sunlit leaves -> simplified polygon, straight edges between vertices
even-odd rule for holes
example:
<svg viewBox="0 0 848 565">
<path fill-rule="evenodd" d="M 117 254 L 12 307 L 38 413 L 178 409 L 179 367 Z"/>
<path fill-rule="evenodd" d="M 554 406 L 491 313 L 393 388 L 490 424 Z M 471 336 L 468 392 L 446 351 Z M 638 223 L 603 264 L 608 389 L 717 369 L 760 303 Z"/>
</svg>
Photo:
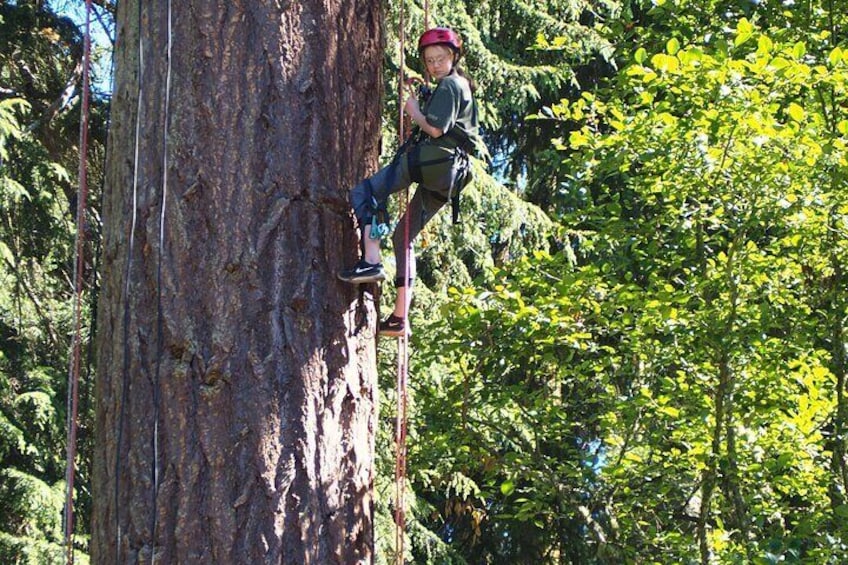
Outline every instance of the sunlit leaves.
<svg viewBox="0 0 848 565">
<path fill-rule="evenodd" d="M 788 105 L 787 112 L 792 119 L 798 122 L 803 122 L 805 115 L 804 109 L 799 105 L 793 102 Z"/>
<path fill-rule="evenodd" d="M 736 36 L 734 40 L 734 46 L 738 47 L 750 39 L 754 33 L 754 29 L 751 23 L 745 18 L 741 18 L 737 24 L 736 31 Z"/>
<path fill-rule="evenodd" d="M 644 532 L 643 523 L 673 524 L 674 507 L 689 508 L 704 477 L 721 472 L 728 459 L 737 465 L 741 490 L 763 540 L 793 535 L 805 540 L 827 516 L 827 439 L 820 431 L 834 412 L 833 375 L 825 367 L 828 356 L 815 345 L 821 331 L 811 319 L 821 298 L 815 281 L 834 276 L 821 244 L 834 225 L 827 214 L 839 209 L 845 171 L 844 120 L 831 121 L 829 96 L 846 96 L 843 53 L 830 48 L 818 62 L 811 58 L 807 42 L 764 34 L 753 21 L 742 18 L 735 25 L 732 50 L 695 48 L 668 39 L 653 55 L 641 47 L 619 77 L 617 96 L 585 98 L 564 106 L 561 113 L 577 123 L 567 141 L 560 143 L 565 167 L 574 173 L 570 190 L 587 196 L 563 221 L 589 232 L 592 243 L 579 249 L 578 259 L 595 265 L 605 293 L 592 313 L 616 312 L 605 319 L 606 330 L 617 337 L 606 350 L 615 369 L 603 390 L 612 408 L 600 417 L 606 464 L 599 471 L 621 491 L 617 513 L 636 540 L 676 540 L 677 547 L 664 547 L 667 556 L 684 547 L 693 532 L 668 536 Z M 708 539 L 713 551 L 731 561 L 751 552 L 749 542 L 740 539 L 730 500 L 712 500 L 717 527 Z M 795 534 L 785 534 L 767 518 L 777 512 L 796 526 Z M 817 511 L 811 514 L 784 500 L 792 493 Z M 644 502 L 659 491 L 671 507 Z M 833 252 L 845 257 L 842 240 L 838 243 Z M 760 484 L 774 484 L 772 492 L 758 490 Z M 677 480 L 673 487 L 663 479 L 672 476 Z"/>
<path fill-rule="evenodd" d="M 651 59 L 651 64 L 654 69 L 661 72 L 670 72 L 677 71 L 680 66 L 678 58 L 672 55 L 668 55 L 661 53 L 657 53 Z"/>
</svg>

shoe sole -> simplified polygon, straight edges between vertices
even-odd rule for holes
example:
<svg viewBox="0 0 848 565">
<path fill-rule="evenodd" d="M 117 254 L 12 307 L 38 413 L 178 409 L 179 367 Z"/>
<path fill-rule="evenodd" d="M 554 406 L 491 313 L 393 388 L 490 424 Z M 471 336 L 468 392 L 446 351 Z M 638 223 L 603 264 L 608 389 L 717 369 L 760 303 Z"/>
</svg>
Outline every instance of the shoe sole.
<svg viewBox="0 0 848 565">
<path fill-rule="evenodd" d="M 363 284 L 375 282 L 381 282 L 385 280 L 385 274 L 366 276 L 368 277 L 358 277 L 346 278 L 339 274 L 338 278 L 343 281 L 352 284 Z"/>
<path fill-rule="evenodd" d="M 378 335 L 389 337 L 400 337 L 404 335 L 404 330 L 379 330 Z M 406 333 L 406 337 L 411 337 L 412 334 L 411 331 Z"/>
</svg>

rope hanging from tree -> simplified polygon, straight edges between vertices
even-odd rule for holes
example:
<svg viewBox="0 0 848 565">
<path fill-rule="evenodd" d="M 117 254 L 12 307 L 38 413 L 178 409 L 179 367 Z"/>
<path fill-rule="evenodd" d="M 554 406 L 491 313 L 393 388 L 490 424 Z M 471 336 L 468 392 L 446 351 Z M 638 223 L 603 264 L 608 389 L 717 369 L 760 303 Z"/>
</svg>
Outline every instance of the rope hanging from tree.
<svg viewBox="0 0 848 565">
<path fill-rule="evenodd" d="M 398 354 L 396 388 L 397 406 L 395 427 L 396 449 L 395 474 L 395 522 L 396 526 L 395 551 L 395 564 L 400 565 L 404 564 L 405 512 L 405 490 L 407 459 L 408 391 L 409 331 L 410 283 L 411 265 L 410 218 L 409 207 L 410 201 L 409 186 L 405 190 L 404 235 L 405 270 L 403 276 L 405 295 L 403 326 L 405 330 L 398 338 Z M 399 14 L 399 39 L 400 61 L 398 75 L 399 144 L 403 145 L 411 131 L 411 119 L 403 112 L 405 79 L 404 73 L 405 65 L 405 2 L 401 0 Z M 424 28 L 429 30 L 429 0 L 424 1 Z M 425 73 L 425 80 L 429 80 L 429 76 Z"/>
<path fill-rule="evenodd" d="M 142 2 L 137 2 L 138 51 L 135 128 L 134 135 L 131 216 L 124 293 L 123 332 L 123 362 L 116 430 L 116 450 L 114 466 L 114 491 L 115 551 L 119 556 L 122 543 L 122 530 L 119 511 L 122 467 L 121 460 L 129 385 L 129 358 L 130 293 L 138 215 L 139 157 L 142 104 L 144 93 L 144 46 L 142 28 Z M 153 381 L 153 427 L 151 441 L 153 456 L 151 467 L 152 486 L 151 490 L 150 543 L 150 564 L 156 563 L 156 533 L 158 523 L 159 459 L 159 436 L 161 351 L 163 346 L 162 271 L 162 257 L 164 250 L 166 207 L 168 192 L 168 144 L 173 35 L 172 2 L 168 0 L 167 11 L 166 72 L 164 90 L 165 106 L 163 116 L 162 152 L 162 196 L 160 202 L 159 233 L 159 252 L 157 262 L 157 315 L 156 332 L 157 358 Z"/>
<path fill-rule="evenodd" d="M 82 300 L 84 273 L 84 248 L 86 233 L 86 216 L 88 191 L 87 176 L 87 164 L 90 93 L 90 63 L 91 41 L 90 27 L 92 10 L 92 0 L 86 0 L 86 9 L 83 53 L 79 161 L 79 180 L 76 217 L 77 228 L 75 249 L 74 286 L 74 329 L 69 366 L 67 414 L 66 463 L 66 492 L 64 524 L 64 538 L 66 550 L 66 560 L 69 565 L 74 562 L 74 550 L 73 541 L 74 521 L 73 504 L 77 439 L 77 427 L 79 397 L 78 393 L 81 361 L 81 334 Z"/>
<path fill-rule="evenodd" d="M 407 393 L 406 388 L 408 353 L 408 335 L 405 330 L 398 339 L 397 375 L 396 380 L 396 400 L 397 404 L 395 428 L 396 453 L 395 466 L 395 564 L 402 565 L 404 561 L 405 506 L 404 493 L 406 469 L 406 438 L 407 426 L 406 407 Z M 403 109 L 405 53 L 405 2 L 401 0 L 399 15 L 399 41 L 400 61 L 398 73 L 398 103 L 399 121 L 398 125 L 399 143 L 402 146 L 406 139 L 406 121 Z M 405 191 L 404 253 L 406 254 L 404 280 L 408 285 L 409 263 L 410 256 L 409 245 L 409 186 Z M 404 309 L 403 327 L 408 329 L 408 302 Z"/>
<path fill-rule="evenodd" d="M 167 32 L 166 65 L 162 143 L 162 193 L 160 207 L 159 230 L 159 249 L 157 263 L 157 308 L 156 345 L 157 353 L 153 386 L 153 430 L 152 441 L 153 459 L 151 472 L 153 477 L 151 497 L 151 546 L 150 561 L 151 565 L 156 562 L 156 545 L 158 522 L 158 496 L 160 485 L 160 443 L 159 424 L 161 404 L 161 365 L 164 342 L 163 335 L 164 316 L 162 298 L 162 280 L 163 256 L 165 252 L 165 226 L 168 191 L 168 176 L 169 162 L 168 157 L 172 63 L 173 26 L 172 17 L 172 0 L 167 1 Z"/>
</svg>

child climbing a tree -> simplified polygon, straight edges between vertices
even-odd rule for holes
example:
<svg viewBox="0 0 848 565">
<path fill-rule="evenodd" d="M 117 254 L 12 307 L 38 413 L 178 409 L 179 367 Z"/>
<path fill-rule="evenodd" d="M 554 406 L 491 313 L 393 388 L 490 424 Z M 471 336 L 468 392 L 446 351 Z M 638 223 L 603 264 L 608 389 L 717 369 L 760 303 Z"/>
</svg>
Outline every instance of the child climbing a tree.
<svg viewBox="0 0 848 565">
<path fill-rule="evenodd" d="M 378 326 L 380 335 L 399 336 L 408 332 L 407 312 L 412 296 L 412 285 L 415 275 L 415 264 L 412 243 L 427 223 L 448 201 L 452 199 L 454 222 L 458 215 L 458 193 L 470 179 L 469 153 L 479 144 L 477 108 L 473 98 L 473 84 L 457 66 L 463 53 L 460 36 L 450 28 L 438 27 L 424 32 L 419 39 L 418 51 L 429 75 L 438 84 L 431 93 L 425 88 L 420 89 L 418 95 L 412 90 L 404 105 L 404 110 L 416 127 L 409 141 L 403 145 L 391 163 L 355 186 L 350 192 L 350 201 L 360 227 L 363 256 L 354 266 L 339 273 L 339 278 L 353 284 L 380 282 L 386 277 L 381 260 L 380 239 L 387 232 L 387 196 L 405 189 L 415 182 L 419 185 L 395 230 L 392 239 L 397 270 L 395 281 L 397 292 L 393 313 Z"/>
</svg>

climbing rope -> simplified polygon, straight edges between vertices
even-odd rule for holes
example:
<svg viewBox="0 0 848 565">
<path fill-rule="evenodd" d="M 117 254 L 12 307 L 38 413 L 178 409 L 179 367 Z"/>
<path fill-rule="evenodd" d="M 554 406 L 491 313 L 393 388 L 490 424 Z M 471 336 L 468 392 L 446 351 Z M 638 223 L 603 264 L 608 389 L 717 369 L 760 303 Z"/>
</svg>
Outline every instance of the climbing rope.
<svg viewBox="0 0 848 565">
<path fill-rule="evenodd" d="M 398 352 L 396 390 L 397 403 L 395 428 L 396 448 L 395 473 L 395 564 L 404 565 L 405 517 L 405 488 L 407 464 L 408 400 L 409 327 L 409 309 L 411 301 L 411 260 L 412 252 L 410 238 L 410 192 L 408 186 L 405 191 L 404 236 L 405 270 L 403 274 L 404 306 L 403 326 L 405 330 L 398 338 Z M 399 37 L 400 59 L 398 82 L 399 136 L 399 144 L 402 146 L 411 132 L 407 125 L 408 116 L 404 114 L 404 90 L 406 83 L 404 74 L 405 64 L 405 1 L 400 2 L 399 19 Z M 429 0 L 424 1 L 424 28 L 429 30 Z M 425 80 L 429 82 L 429 76 L 425 69 Z"/>
<path fill-rule="evenodd" d="M 125 275 L 123 325 L 123 363 L 120 398 L 116 426 L 117 440 L 114 467 L 114 510 L 116 539 L 115 552 L 119 558 L 122 544 L 122 531 L 120 517 L 121 462 L 129 385 L 130 359 L 129 335 L 131 283 L 137 221 L 139 175 L 139 158 L 141 119 L 144 91 L 144 49 L 142 27 L 142 3 L 138 2 L 138 53 L 135 130 L 133 157 L 132 205 L 128 255 Z M 160 374 L 163 342 L 162 275 L 162 256 L 164 252 L 165 225 L 168 177 L 168 140 L 171 81 L 172 45 L 172 5 L 170 0 L 167 6 L 166 78 L 165 83 L 162 146 L 163 157 L 162 166 L 162 195 L 160 203 L 159 234 L 159 251 L 157 267 L 157 320 L 156 329 L 157 359 L 153 379 L 153 426 L 151 444 L 153 455 L 151 470 L 152 481 L 150 529 L 150 563 L 156 563 L 156 531 L 158 526 L 159 454 Z"/>
<path fill-rule="evenodd" d="M 67 565 L 71 565 L 74 561 L 73 531 L 74 527 L 73 501 L 74 491 L 76 449 L 77 445 L 78 394 L 81 360 L 81 335 L 82 301 L 84 270 L 84 249 L 86 230 L 86 215 L 88 190 L 87 181 L 87 158 L 89 119 L 89 82 L 91 39 L 90 28 L 92 8 L 92 0 L 86 0 L 86 12 L 82 72 L 82 87 L 80 133 L 79 180 L 76 219 L 77 227 L 75 251 L 74 282 L 74 330 L 68 380 L 66 463 L 66 491 L 64 533 Z"/>
<path fill-rule="evenodd" d="M 395 481 L 395 564 L 403 565 L 404 561 L 406 449 L 407 423 L 407 391 L 408 335 L 408 306 L 410 262 L 409 229 L 410 224 L 409 195 L 409 186 L 405 190 L 404 237 L 405 271 L 402 275 L 404 282 L 404 307 L 403 326 L 405 330 L 398 338 L 398 352 L 397 365 L 395 438 L 396 442 Z M 404 91 L 406 84 L 404 73 L 405 67 L 405 1 L 400 2 L 399 21 L 399 41 L 400 61 L 398 75 L 399 145 L 403 146 L 408 134 L 406 126 L 408 118 L 404 112 Z"/>
<path fill-rule="evenodd" d="M 395 564 L 402 565 L 404 561 L 405 503 L 404 497 L 406 458 L 406 428 L 407 424 L 406 413 L 406 362 L 407 358 L 406 331 L 399 337 L 398 346 L 396 396 L 397 405 L 395 427 L 396 454 L 395 463 Z M 400 2 L 399 21 L 399 40 L 400 62 L 398 72 L 398 103 L 399 121 L 398 125 L 399 145 L 403 146 L 406 139 L 406 121 L 403 108 L 405 81 L 404 73 L 405 61 L 405 1 Z M 404 277 L 408 282 L 409 262 L 410 255 L 408 243 L 409 223 L 409 186 L 405 190 L 405 205 L 406 209 L 404 226 L 405 234 L 404 243 L 406 256 Z M 403 327 L 406 328 L 408 323 L 408 308 L 404 308 Z"/>
<path fill-rule="evenodd" d="M 172 61 L 172 1 L 168 0 L 167 7 L 167 66 L 166 73 L 162 144 L 162 195 L 160 207 L 159 238 L 159 249 L 157 267 L 157 353 L 153 387 L 153 458 L 152 473 L 153 479 L 152 490 L 151 545 L 150 564 L 154 565 L 156 556 L 156 533 L 158 522 L 158 511 L 159 471 L 159 421 L 161 398 L 160 376 L 163 345 L 162 269 L 163 265 L 162 257 L 165 252 L 165 230 L 166 206 L 168 191 L 168 142 L 171 81 Z"/>
</svg>

